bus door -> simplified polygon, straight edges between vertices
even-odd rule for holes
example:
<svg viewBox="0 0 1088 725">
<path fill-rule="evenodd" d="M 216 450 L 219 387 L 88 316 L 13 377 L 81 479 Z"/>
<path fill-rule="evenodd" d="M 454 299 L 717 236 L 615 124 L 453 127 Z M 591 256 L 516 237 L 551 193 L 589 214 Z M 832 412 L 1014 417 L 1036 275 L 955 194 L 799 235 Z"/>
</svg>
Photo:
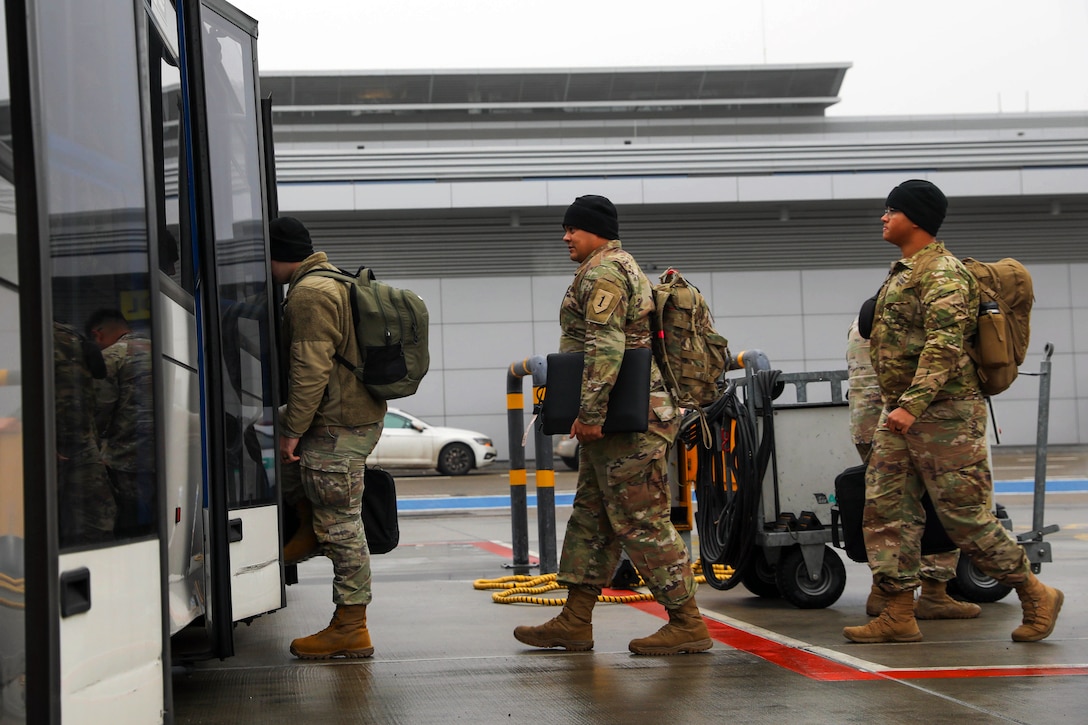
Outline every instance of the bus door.
<svg viewBox="0 0 1088 725">
<path fill-rule="evenodd" d="M 146 22 L 143 0 L 52 1 L 6 0 L 4 81 L 11 81 L 8 124 L 12 171 L 5 174 L 3 253 L 4 307 L 13 317 L 3 328 L 3 354 L 17 351 L 20 369 L 16 384 L 20 405 L 13 416 L 10 397 L 0 404 L 21 424 L 22 503 L 25 507 L 22 531 L 6 519 L 1 536 L 10 543 L 22 537 L 23 571 L 13 573 L 6 558 L 3 582 L 18 590 L 21 577 L 24 613 L 21 653 L 4 652 L 2 667 L 4 717 L 22 704 L 25 722 L 161 722 L 169 708 L 163 569 L 165 550 L 160 471 L 162 382 L 157 357 L 159 342 L 153 302 L 157 294 L 153 232 L 157 226 L 148 171 L 150 130 L 143 80 L 147 65 Z M 16 598 L 6 597 L 0 619 L 8 618 Z M 0 475 L 11 476 L 15 461 L 3 460 Z M 11 440 L 4 440 L 3 456 L 12 456 Z M 5 487 L 3 509 L 13 500 Z"/>
<path fill-rule="evenodd" d="M 194 155 L 207 161 L 193 170 L 197 212 L 198 264 L 206 296 L 199 304 L 207 464 L 206 527 L 210 572 L 208 612 L 217 656 L 232 654 L 231 623 L 284 607 L 285 600 L 280 531 L 279 496 L 275 481 L 274 386 L 278 369 L 275 358 L 271 277 L 266 251 L 267 221 L 263 139 L 256 54 L 256 22 L 226 3 L 204 0 L 187 8 L 185 43 L 191 59 L 203 60 L 189 81 L 194 129 Z"/>
</svg>

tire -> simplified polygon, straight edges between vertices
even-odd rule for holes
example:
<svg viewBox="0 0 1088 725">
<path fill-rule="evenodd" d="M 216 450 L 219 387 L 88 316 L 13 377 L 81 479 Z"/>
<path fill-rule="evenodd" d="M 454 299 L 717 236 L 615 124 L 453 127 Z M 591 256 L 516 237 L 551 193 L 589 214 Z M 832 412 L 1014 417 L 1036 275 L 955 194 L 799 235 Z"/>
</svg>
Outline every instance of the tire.
<svg viewBox="0 0 1088 725">
<path fill-rule="evenodd" d="M 561 461 L 571 470 L 577 471 L 579 467 L 578 462 L 579 464 L 578 458 L 574 457 L 561 457 Z"/>
<path fill-rule="evenodd" d="M 779 591 L 782 597 L 798 608 L 805 609 L 825 608 L 838 600 L 845 588 L 846 578 L 845 566 L 839 556 L 828 546 L 823 546 L 823 558 L 819 580 L 814 581 L 809 579 L 809 573 L 803 558 L 800 546 L 795 544 L 784 551 L 775 570 L 775 576 Z"/>
<path fill-rule="evenodd" d="M 750 564 L 742 576 L 741 584 L 751 593 L 761 598 L 777 598 L 781 596 L 776 579 L 775 569 L 767 561 L 760 547 L 753 554 Z"/>
<path fill-rule="evenodd" d="M 473 451 L 468 445 L 461 443 L 452 443 L 445 446 L 441 451 L 439 455 L 436 468 L 442 475 L 455 476 L 464 475 L 474 468 L 475 464 Z"/>
<path fill-rule="evenodd" d="M 1001 600 L 1011 592 L 1012 588 L 1002 584 L 993 578 L 981 572 L 968 557 L 961 555 L 957 565 L 956 577 L 948 582 L 947 589 L 949 594 L 966 601 L 978 603 L 991 603 Z"/>
</svg>

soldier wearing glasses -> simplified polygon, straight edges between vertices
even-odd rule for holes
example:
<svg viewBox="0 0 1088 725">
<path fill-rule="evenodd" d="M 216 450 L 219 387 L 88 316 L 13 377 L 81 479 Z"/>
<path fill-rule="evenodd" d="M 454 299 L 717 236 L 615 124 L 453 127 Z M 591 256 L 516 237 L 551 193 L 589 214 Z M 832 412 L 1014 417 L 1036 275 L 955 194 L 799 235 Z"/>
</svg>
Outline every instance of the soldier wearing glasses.
<svg viewBox="0 0 1088 725">
<path fill-rule="evenodd" d="M 865 625 L 843 628 L 846 639 L 863 643 L 920 641 L 922 637 L 915 618 L 913 592 L 919 585 L 920 545 L 925 519 L 921 498 L 926 490 L 949 537 L 982 572 L 1017 590 L 1023 609 L 1022 624 L 1011 633 L 1013 641 L 1037 641 L 1051 635 L 1063 601 L 1063 592 L 1042 584 L 1032 572 L 1026 554 L 989 509 L 991 475 L 986 453 L 986 411 L 974 365 L 965 348 L 976 332 L 980 296 L 977 282 L 935 236 L 945 217 L 948 202 L 941 190 L 926 180 L 906 180 L 888 194 L 882 221 L 884 239 L 899 248 L 902 257 L 893 264 L 877 299 L 870 340 L 871 357 L 884 403 L 866 476 L 866 503 L 863 521 L 866 547 L 875 582 L 888 596 L 887 604 L 878 617 Z"/>
</svg>

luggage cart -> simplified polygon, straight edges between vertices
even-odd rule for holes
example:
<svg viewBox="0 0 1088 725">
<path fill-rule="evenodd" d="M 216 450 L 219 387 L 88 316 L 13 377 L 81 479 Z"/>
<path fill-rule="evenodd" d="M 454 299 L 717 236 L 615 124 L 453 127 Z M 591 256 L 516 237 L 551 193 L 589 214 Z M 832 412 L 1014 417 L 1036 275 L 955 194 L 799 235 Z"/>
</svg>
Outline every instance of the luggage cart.
<svg viewBox="0 0 1088 725">
<path fill-rule="evenodd" d="M 677 480 L 695 484 L 697 508 L 694 514 L 707 583 L 720 590 L 730 589 L 739 584 L 760 597 L 780 597 L 800 608 L 825 608 L 839 599 L 845 587 L 845 566 L 837 551 L 842 537 L 835 496 L 835 478 L 858 461 L 849 433 L 848 378 L 846 370 L 788 373 L 770 370 L 762 353 L 755 352 L 759 364 L 745 368 L 745 377 L 728 381 L 722 400 L 707 409 L 711 433 L 709 442 L 700 433 L 704 421 L 695 413 L 685 417 L 681 436 L 688 447 L 677 445 Z M 1052 344 L 1047 344 L 1039 373 L 1021 373 L 1040 377 L 1032 529 L 1015 537 L 1026 552 L 1033 571 L 1038 574 L 1043 563 L 1052 562 L 1051 546 L 1043 537 L 1058 531 L 1058 525 L 1044 525 L 1044 515 Z M 1012 590 L 979 571 L 967 557 L 961 557 L 949 591 L 973 602 L 995 602 Z M 731 565 L 733 574 L 725 579 L 717 578 L 710 563 Z M 996 515 L 1009 530 L 1013 525 L 1000 503 L 995 503 Z"/>
<path fill-rule="evenodd" d="M 707 410 L 713 432 L 710 447 L 697 440 L 694 473 L 690 450 L 682 456 L 686 475 L 695 481 L 700 552 L 708 584 L 719 589 L 729 589 L 740 583 L 757 596 L 781 597 L 799 608 L 823 608 L 835 603 L 845 589 L 845 565 L 831 545 L 835 476 L 858 459 L 849 434 L 849 410 L 844 392 L 847 381 L 846 370 L 786 374 L 771 370 L 760 353 L 763 365 L 745 368 L 745 377 L 728 380 L 721 411 L 710 405 Z M 731 565 L 733 575 L 724 580 L 707 573 L 709 562 Z M 691 443 L 691 430 L 703 427 L 697 414 L 685 419 L 686 442 Z"/>
<path fill-rule="evenodd" d="M 1046 525 L 1044 521 L 1051 377 L 1051 359 L 1054 352 L 1054 344 L 1049 342 L 1044 345 L 1044 356 L 1038 373 L 1020 373 L 1020 375 L 1039 377 L 1038 407 L 1034 477 L 1032 526 L 1029 531 L 1016 535 L 1017 542 L 1024 548 L 1034 574 L 1040 573 L 1043 563 L 1053 562 L 1050 542 L 1045 541 L 1043 537 L 1061 530 L 1057 524 Z M 1013 590 L 978 570 L 968 557 L 962 555 L 958 561 L 956 578 L 949 582 L 949 592 L 963 599 L 979 603 L 996 602 L 1004 597 Z M 1000 503 L 995 503 L 996 514 L 1007 529 L 1012 530 L 1012 523 Z"/>
</svg>

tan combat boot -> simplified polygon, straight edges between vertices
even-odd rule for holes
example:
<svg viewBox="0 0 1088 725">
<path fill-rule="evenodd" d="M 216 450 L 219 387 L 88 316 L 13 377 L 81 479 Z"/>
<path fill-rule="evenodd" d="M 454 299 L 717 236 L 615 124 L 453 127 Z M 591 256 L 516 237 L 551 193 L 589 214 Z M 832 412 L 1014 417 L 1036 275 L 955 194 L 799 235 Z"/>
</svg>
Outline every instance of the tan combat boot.
<svg viewBox="0 0 1088 725">
<path fill-rule="evenodd" d="M 887 604 L 889 595 L 882 590 L 875 582 L 871 587 L 871 590 L 866 602 L 866 614 L 872 617 L 876 617 L 883 611 Z"/>
<path fill-rule="evenodd" d="M 915 604 L 915 618 L 923 620 L 956 619 L 969 619 L 978 617 L 981 611 L 980 606 L 974 603 L 959 601 L 950 597 L 947 593 L 947 582 L 927 579 L 922 579 L 921 592 Z"/>
<path fill-rule="evenodd" d="M 691 597 L 679 609 L 667 609 L 669 622 L 654 634 L 647 637 L 633 640 L 629 643 L 629 651 L 640 655 L 672 655 L 686 653 L 702 652 L 711 648 L 713 643 L 695 600 Z"/>
<path fill-rule="evenodd" d="M 1064 601 L 1063 591 L 1045 585 L 1033 574 L 1029 573 L 1027 581 L 1015 589 L 1021 601 L 1023 615 L 1022 624 L 1012 632 L 1012 640 L 1019 642 L 1029 642 L 1042 640 L 1051 634 Z"/>
<path fill-rule="evenodd" d="M 569 589 L 566 603 L 558 616 L 539 626 L 517 626 L 514 631 L 514 637 L 519 641 L 530 646 L 545 648 L 560 647 L 568 651 L 587 651 L 593 648 L 592 626 L 591 621 L 593 608 L 597 600 L 600 590 L 592 587 L 576 586 Z"/>
<path fill-rule="evenodd" d="M 303 659 L 328 659 L 336 657 L 355 658 L 363 658 L 372 656 L 374 651 L 366 624 L 366 605 L 338 605 L 328 627 L 316 634 L 294 640 L 290 647 L 290 652 L 297 657 Z"/>
<path fill-rule="evenodd" d="M 313 527 L 313 516 L 312 505 L 308 499 L 304 499 L 295 505 L 299 520 L 299 526 L 293 536 L 284 546 L 284 563 L 289 565 L 298 563 L 311 558 L 319 553 L 320 545 Z"/>
<path fill-rule="evenodd" d="M 887 605 L 877 618 L 862 626 L 847 627 L 843 629 L 843 636 L 850 641 L 861 643 L 903 642 L 916 642 L 922 640 L 922 635 L 918 628 L 914 613 L 914 595 L 912 589 L 889 595 Z"/>
</svg>

